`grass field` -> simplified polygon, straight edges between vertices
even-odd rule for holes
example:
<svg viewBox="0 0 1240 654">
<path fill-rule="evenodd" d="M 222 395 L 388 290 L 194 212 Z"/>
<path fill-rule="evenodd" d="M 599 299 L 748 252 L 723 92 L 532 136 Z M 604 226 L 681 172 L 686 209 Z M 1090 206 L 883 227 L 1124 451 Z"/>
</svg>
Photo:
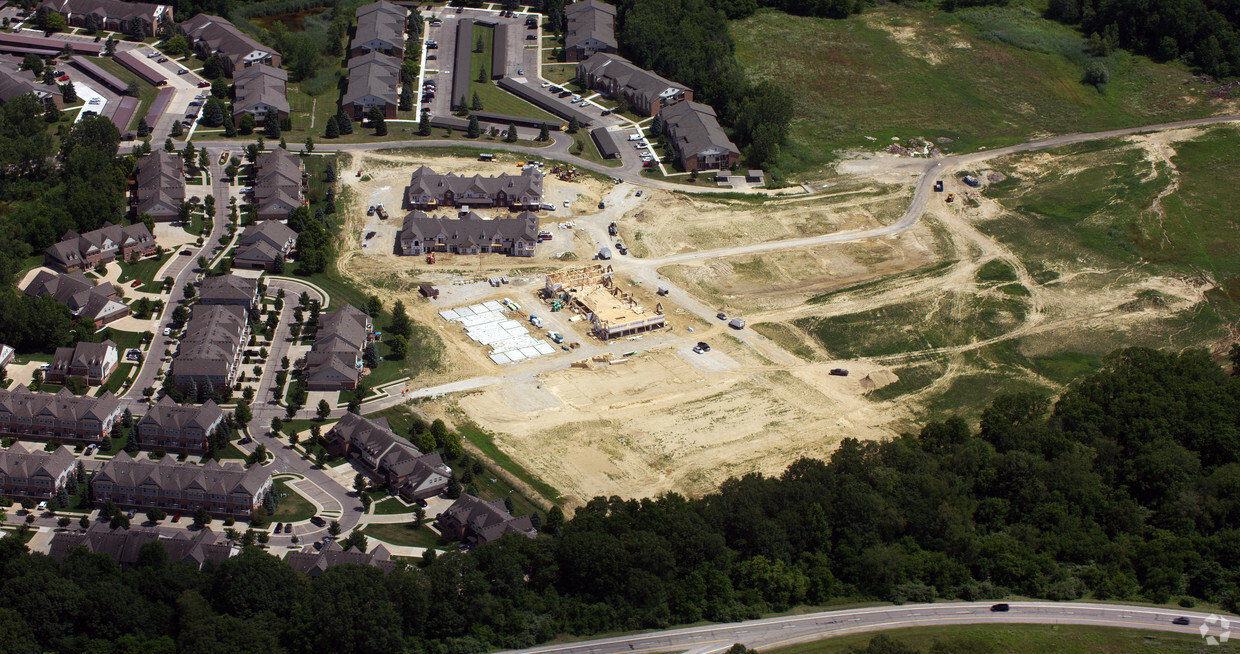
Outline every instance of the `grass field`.
<svg viewBox="0 0 1240 654">
<path fill-rule="evenodd" d="M 1001 335 L 1024 320 L 1026 304 L 1017 298 L 972 297 L 966 294 L 947 292 L 930 299 L 895 304 L 864 312 L 823 318 L 801 318 L 793 322 L 795 326 L 806 331 L 834 356 L 846 358 L 876 356 L 960 345 Z"/>
<path fill-rule="evenodd" d="M 124 262 L 117 263 L 122 268 L 117 282 L 124 284 L 136 280 L 141 280 L 144 285 L 152 283 L 156 274 L 160 269 L 177 252 L 169 250 L 163 258 L 155 257 L 149 257 L 139 260 L 135 265 Z"/>
<path fill-rule="evenodd" d="M 449 547 L 449 543 L 443 540 L 428 527 L 424 526 L 415 527 L 411 522 L 402 524 L 368 524 L 363 531 L 366 535 L 387 543 L 400 546 L 422 547 L 426 548 L 445 549 Z"/>
<path fill-rule="evenodd" d="M 284 480 L 276 480 L 273 484 L 273 491 L 279 499 L 279 503 L 274 513 L 271 517 L 271 521 L 282 522 L 293 522 L 310 519 L 315 513 L 315 507 L 310 501 L 289 487 Z"/>
<path fill-rule="evenodd" d="M 128 129 L 132 130 L 136 129 L 141 118 L 145 117 L 158 92 L 155 86 L 141 79 L 136 75 L 108 57 L 89 58 L 109 73 L 128 83 L 132 82 L 137 83 L 139 91 L 138 97 L 139 105 L 130 122 Z M 91 81 L 94 85 L 99 83 Z"/>
<path fill-rule="evenodd" d="M 499 88 L 490 79 L 492 72 L 491 67 L 494 36 L 494 28 L 475 24 L 474 29 L 474 40 L 481 38 L 483 43 L 483 51 L 473 53 L 470 72 L 471 80 L 470 89 L 471 97 L 466 99 L 467 104 L 472 103 L 472 94 L 477 94 L 484 105 L 484 111 L 545 120 L 551 125 L 563 124 L 562 120 L 523 100 Z M 486 69 L 487 81 L 478 83 L 478 74 L 480 69 Z"/>
<path fill-rule="evenodd" d="M 921 627 L 883 632 L 884 636 L 905 645 L 907 649 L 894 649 L 882 651 L 982 654 L 1016 653 L 1023 654 L 1132 654 L 1136 653 L 1187 654 L 1206 651 L 1203 639 L 1195 634 L 1178 634 L 1127 629 L 1070 625 L 961 625 L 944 627 Z M 878 634 L 857 634 L 773 649 L 763 649 L 763 654 L 841 654 L 866 651 L 868 645 Z M 1207 649 L 1220 654 L 1240 651 L 1233 643 Z"/>
<path fill-rule="evenodd" d="M 894 137 L 952 138 L 949 152 L 1021 142 L 1039 135 L 1149 124 L 1212 113 L 1216 106 L 1195 86 L 1183 86 L 1190 73 L 1176 65 L 1162 65 L 1121 52 L 1107 59 L 1112 78 L 1104 93 L 1082 83 L 1084 37 L 1067 27 L 1043 19 L 1023 7 L 968 9 L 949 13 L 893 5 L 865 9 L 864 14 L 841 20 L 798 17 L 765 8 L 750 18 L 730 24 L 738 58 L 752 79 L 768 79 L 791 91 L 796 113 L 780 167 L 809 174 L 827 164 L 840 148 L 876 149 Z M 787 44 L 796 43 L 798 56 L 786 57 Z"/>
</svg>

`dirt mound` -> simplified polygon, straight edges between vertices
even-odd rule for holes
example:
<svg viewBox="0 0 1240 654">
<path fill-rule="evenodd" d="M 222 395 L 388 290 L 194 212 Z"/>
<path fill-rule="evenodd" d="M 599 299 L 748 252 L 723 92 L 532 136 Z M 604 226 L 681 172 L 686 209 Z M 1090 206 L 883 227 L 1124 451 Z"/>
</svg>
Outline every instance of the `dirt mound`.
<svg viewBox="0 0 1240 654">
<path fill-rule="evenodd" d="M 878 370 L 868 374 L 860 380 L 860 386 L 867 393 L 890 384 L 894 383 L 899 380 L 898 376 L 893 372 L 889 370 Z"/>
</svg>

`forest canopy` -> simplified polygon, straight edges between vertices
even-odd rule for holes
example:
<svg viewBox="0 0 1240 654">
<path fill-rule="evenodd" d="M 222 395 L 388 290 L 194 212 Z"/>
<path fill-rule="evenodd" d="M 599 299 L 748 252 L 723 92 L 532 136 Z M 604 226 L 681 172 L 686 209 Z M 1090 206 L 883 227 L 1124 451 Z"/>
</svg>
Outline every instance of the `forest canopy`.
<svg viewBox="0 0 1240 654">
<path fill-rule="evenodd" d="M 340 566 L 311 581 L 258 548 L 203 571 L 169 563 L 161 545 L 151 544 L 138 567 L 121 572 L 104 556 L 74 551 L 61 563 L 27 552 L 16 536 L 0 540 L 0 627 L 10 652 L 309 652 L 327 641 L 339 652 L 409 651 L 450 654 L 529 646 L 564 633 L 586 635 L 711 620 L 729 621 L 842 598 L 901 602 L 996 599 L 1012 594 L 1058 600 L 1211 601 L 1232 612 L 1239 608 L 1240 502 L 1240 378 L 1229 376 L 1201 350 L 1176 354 L 1134 348 L 1113 354 L 1104 370 L 1074 385 L 1056 402 L 1034 395 L 1004 396 L 985 411 L 976 430 L 958 417 L 925 425 L 919 432 L 883 442 L 845 441 L 829 461 L 798 460 L 777 478 L 754 474 L 728 480 L 717 492 L 695 500 L 672 494 L 653 499 L 594 498 L 560 528 L 549 516 L 545 535 L 535 540 L 510 537 L 465 554 L 454 552 L 387 574 L 371 567 Z"/>
</svg>

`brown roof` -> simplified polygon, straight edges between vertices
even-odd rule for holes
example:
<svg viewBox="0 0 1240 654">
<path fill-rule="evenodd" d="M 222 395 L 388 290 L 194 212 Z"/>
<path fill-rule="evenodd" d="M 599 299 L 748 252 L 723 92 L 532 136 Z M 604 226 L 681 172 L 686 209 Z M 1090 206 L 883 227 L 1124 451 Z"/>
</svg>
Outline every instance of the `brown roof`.
<svg viewBox="0 0 1240 654">
<path fill-rule="evenodd" d="M 221 463 L 210 459 L 204 466 L 177 462 L 169 456 L 162 461 L 136 460 L 122 451 L 104 463 L 93 479 L 92 483 L 109 482 L 121 488 L 135 489 L 147 484 L 152 484 L 163 491 L 180 492 L 199 489 L 203 494 L 225 496 L 240 492 L 252 497 L 256 495 L 267 483 L 271 476 L 270 470 L 260 465 L 254 465 L 247 468 L 238 463 L 231 462 Z"/>
<path fill-rule="evenodd" d="M 158 150 L 138 160 L 135 172 L 135 196 L 138 200 L 136 210 L 140 213 L 147 213 L 155 218 L 172 218 L 179 216 L 180 208 L 186 197 L 186 188 L 184 176 L 184 161 L 180 155 Z"/>
<path fill-rule="evenodd" d="M 174 376 L 183 377 L 216 376 L 227 377 L 241 345 L 241 339 L 246 323 L 246 309 L 236 305 L 208 305 L 199 304 L 193 309 L 191 318 L 186 328 L 186 334 L 172 363 L 171 371 Z"/>
<path fill-rule="evenodd" d="M 253 54 L 257 53 L 252 59 L 263 59 L 267 54 L 280 55 L 277 51 L 260 43 L 234 26 L 231 22 L 221 17 L 205 14 L 199 14 L 180 24 L 177 28 L 193 43 L 204 42 L 212 52 L 218 53 L 231 61 L 236 69 L 244 67 L 244 62 Z"/>
<path fill-rule="evenodd" d="M 79 270 L 72 273 L 53 273 L 45 270 L 39 272 L 26 288 L 24 293 L 36 297 L 48 293 L 56 302 L 66 305 L 74 315 L 88 318 L 96 321 L 114 314 L 128 312 L 128 307 L 116 299 L 116 291 L 110 283 L 96 285 Z"/>
<path fill-rule="evenodd" d="M 67 347 L 57 348 L 51 364 L 51 370 L 56 370 L 66 375 L 71 368 L 88 368 L 101 366 L 110 350 L 115 351 L 117 346 L 112 340 L 106 340 L 100 343 L 79 342 L 73 347 Z"/>
<path fill-rule="evenodd" d="M 106 221 L 103 226 L 99 229 L 80 234 L 70 230 L 63 236 L 61 241 L 47 248 L 45 255 L 53 262 L 64 267 L 80 264 L 86 256 L 96 254 L 103 256 L 116 252 L 122 247 L 143 247 L 154 243 L 155 239 L 146 225 L 140 222 L 124 226 L 118 226 Z"/>
<path fill-rule="evenodd" d="M 565 48 L 572 48 L 589 40 L 596 40 L 614 49 L 618 47 L 615 35 L 615 27 L 616 7 L 596 0 L 585 0 L 565 7 L 564 12 L 567 24 L 565 35 Z"/>
<path fill-rule="evenodd" d="M 538 237 L 538 217 L 530 212 L 523 212 L 513 218 L 485 219 L 473 212 L 460 216 L 433 216 L 420 211 L 412 211 L 406 217 L 398 238 L 401 243 L 415 240 L 439 243 L 439 237 L 449 248 L 464 245 L 510 244 L 520 239 L 536 245 Z"/>
<path fill-rule="evenodd" d="M 153 427 L 163 431 L 178 431 L 186 429 L 195 429 L 208 432 L 218 425 L 223 418 L 223 411 L 211 399 L 200 406 L 188 405 L 179 405 L 168 396 L 163 396 L 139 421 L 139 427 Z"/>
<path fill-rule="evenodd" d="M 486 501 L 465 493 L 437 518 L 463 526 L 467 541 L 478 543 L 491 542 L 508 533 L 518 533 L 533 539 L 537 534 L 528 516 L 513 517 L 507 510 L 502 499 Z"/>
<path fill-rule="evenodd" d="M 412 173 L 410 183 L 406 188 L 405 195 L 410 205 L 428 204 L 430 200 L 438 201 L 446 191 L 451 191 L 458 204 L 468 205 L 471 197 L 493 201 L 500 192 L 504 193 L 510 201 L 518 201 L 523 204 L 540 203 L 543 190 L 543 174 L 535 168 L 527 168 L 518 175 L 503 174 L 486 177 L 480 175 L 460 176 L 453 173 L 439 174 L 423 165 Z"/>
<path fill-rule="evenodd" d="M 76 459 L 71 451 L 63 445 L 50 453 L 43 450 L 28 451 L 20 443 L 14 442 L 10 447 L 0 450 L 0 474 L 7 478 L 17 480 L 29 480 L 38 477 L 49 477 L 56 481 L 75 469 Z"/>
<path fill-rule="evenodd" d="M 0 389 L 0 423 L 16 420 L 30 422 L 37 418 L 49 418 L 62 423 L 74 423 L 92 422 L 109 429 L 111 421 L 120 415 L 121 409 L 120 401 L 109 391 L 98 397 L 78 396 L 63 388 L 55 394 L 33 392 L 19 384 L 8 390 Z"/>
<path fill-rule="evenodd" d="M 110 529 L 105 523 L 97 522 L 84 532 L 57 532 L 53 535 L 49 549 L 49 556 L 61 562 L 71 549 L 80 546 L 93 553 L 106 554 L 122 567 L 127 568 L 137 564 L 142 546 L 154 542 L 162 543 L 167 552 L 169 561 L 173 563 L 188 563 L 200 567 L 207 561 L 220 562 L 236 554 L 237 550 L 225 543 L 216 543 L 216 536 L 212 530 L 205 528 L 188 535 L 179 533 L 171 537 L 162 535 L 158 530 L 134 529 Z"/>
<path fill-rule="evenodd" d="M 248 304 L 252 304 L 257 296 L 259 283 L 257 278 L 242 277 L 234 274 L 227 274 L 218 276 L 208 277 L 203 280 L 200 287 L 199 296 L 199 304 L 215 304 L 234 303 L 238 301 L 244 301 Z"/>
<path fill-rule="evenodd" d="M 290 552 L 284 560 L 295 570 L 313 577 L 321 575 L 328 567 L 345 564 L 367 565 L 377 567 L 386 572 L 394 570 L 397 564 L 390 560 L 390 552 L 380 544 L 367 552 L 360 552 L 354 549 L 346 551 L 335 541 L 330 541 L 319 551 L 310 546 L 299 552 Z"/>
</svg>

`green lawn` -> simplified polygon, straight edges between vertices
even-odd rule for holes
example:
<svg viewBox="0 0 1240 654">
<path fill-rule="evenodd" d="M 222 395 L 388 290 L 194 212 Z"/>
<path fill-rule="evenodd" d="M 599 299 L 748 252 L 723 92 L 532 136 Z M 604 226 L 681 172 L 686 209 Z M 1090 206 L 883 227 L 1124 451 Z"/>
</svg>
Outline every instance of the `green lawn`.
<svg viewBox="0 0 1240 654">
<path fill-rule="evenodd" d="M 104 391 L 117 394 L 124 382 L 129 376 L 134 366 L 132 363 L 119 363 L 115 371 L 109 376 L 104 385 L 97 391 L 96 395 L 101 395 Z M 123 349 L 120 355 L 123 359 Z"/>
<path fill-rule="evenodd" d="M 887 631 L 881 635 L 905 645 L 907 649 L 883 649 L 894 652 L 956 652 L 972 654 L 994 654 L 1014 652 L 1025 654 L 1128 654 L 1145 652 L 1167 654 L 1192 654 L 1205 651 L 1223 653 L 1240 651 L 1234 644 L 1205 648 L 1201 637 L 1195 634 L 1179 634 L 1131 629 L 1070 625 L 959 625 L 952 626 L 920 627 Z M 867 645 L 880 635 L 874 634 L 857 634 L 772 649 L 764 649 L 762 654 L 845 654 L 864 651 L 880 651 L 876 648 L 867 649 Z"/>
<path fill-rule="evenodd" d="M 412 511 L 412 507 L 406 505 L 398 499 L 390 497 L 380 501 L 373 505 L 373 513 L 381 515 L 386 515 L 410 513 Z"/>
<path fill-rule="evenodd" d="M 1120 51 L 1106 59 L 1112 78 L 1104 94 L 1082 83 L 1085 39 L 1070 28 L 1041 18 L 1024 7 L 992 7 L 943 12 L 893 5 L 866 8 L 863 14 L 845 19 L 807 18 L 766 9 L 730 25 L 739 61 L 753 79 L 770 80 L 789 90 L 796 112 L 780 166 L 789 171 L 819 170 L 843 148 L 875 150 L 895 137 L 952 138 L 948 151 L 961 151 L 1014 143 L 1045 134 L 1095 130 L 1156 123 L 1213 113 L 1221 109 L 1196 86 L 1184 86 L 1191 74 L 1181 65 L 1161 65 Z M 797 56 L 785 56 L 789 44 L 796 44 Z"/>
<path fill-rule="evenodd" d="M 620 159 L 604 159 L 599 152 L 593 139 L 586 130 L 581 130 L 573 135 L 574 143 L 570 151 L 588 161 L 610 167 L 618 167 L 624 165 Z"/>
<path fill-rule="evenodd" d="M 366 535 L 387 543 L 400 546 L 404 546 L 443 549 L 450 547 L 449 543 L 443 540 L 427 526 L 415 527 L 411 522 L 402 524 L 370 524 L 365 527 L 364 531 Z"/>
<path fill-rule="evenodd" d="M 483 51 L 473 53 L 470 72 L 470 97 L 465 99 L 467 104 L 472 103 L 472 94 L 477 93 L 484 106 L 483 111 L 533 118 L 547 121 L 549 125 L 562 125 L 563 120 L 501 89 L 492 82 L 490 77 L 495 72 L 491 70 L 494 35 L 494 28 L 475 24 L 474 29 L 474 40 L 481 38 L 483 43 Z M 480 69 L 486 69 L 487 81 L 478 83 L 478 74 Z"/>
<path fill-rule="evenodd" d="M 97 64 L 102 68 L 127 83 L 134 82 L 138 84 L 139 92 L 138 96 L 139 105 L 127 128 L 135 131 L 141 118 L 145 117 L 158 92 L 155 86 L 145 81 L 110 58 L 104 57 L 98 58 L 89 58 L 92 62 Z"/>
<path fill-rule="evenodd" d="M 273 491 L 279 500 L 276 510 L 271 517 L 271 521 L 284 522 L 295 522 L 308 519 L 316 514 L 314 505 L 307 499 L 294 490 L 288 487 L 285 480 L 276 480 L 273 484 Z"/>
<path fill-rule="evenodd" d="M 118 283 L 125 284 L 134 280 L 141 280 L 144 284 L 149 284 L 155 281 L 155 275 L 172 256 L 176 255 L 176 251 L 169 251 L 162 258 L 153 256 L 144 258 L 133 264 L 126 262 L 118 262 L 121 270 Z"/>
<path fill-rule="evenodd" d="M 553 487 L 527 471 L 514 461 L 495 444 L 493 436 L 472 423 L 465 422 L 458 425 L 458 429 L 463 439 L 467 440 L 475 446 L 488 458 L 503 469 L 527 484 L 551 503 L 558 503 L 562 495 Z"/>
</svg>

